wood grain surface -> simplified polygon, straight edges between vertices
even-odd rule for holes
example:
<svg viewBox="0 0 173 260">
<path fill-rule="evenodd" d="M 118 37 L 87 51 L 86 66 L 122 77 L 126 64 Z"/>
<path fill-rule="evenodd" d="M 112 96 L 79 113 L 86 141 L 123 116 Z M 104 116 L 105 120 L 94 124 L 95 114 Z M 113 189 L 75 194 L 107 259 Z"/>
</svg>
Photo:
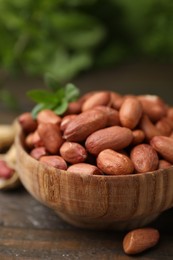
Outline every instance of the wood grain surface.
<svg viewBox="0 0 173 260">
<path fill-rule="evenodd" d="M 116 259 L 121 260 L 132 259 L 134 258 L 125 255 L 122 249 L 122 240 L 125 232 L 105 231 L 94 231 L 75 228 L 61 220 L 53 211 L 42 205 L 33 198 L 22 188 L 18 190 L 7 192 L 0 192 L 0 259 L 83 259 Z M 161 215 L 151 226 L 157 227 L 161 234 L 161 238 L 159 244 L 154 248 L 140 255 L 140 259 L 165 259 L 165 260 L 173 258 L 173 227 L 172 222 L 173 214 L 173 210 L 170 210 Z"/>
</svg>

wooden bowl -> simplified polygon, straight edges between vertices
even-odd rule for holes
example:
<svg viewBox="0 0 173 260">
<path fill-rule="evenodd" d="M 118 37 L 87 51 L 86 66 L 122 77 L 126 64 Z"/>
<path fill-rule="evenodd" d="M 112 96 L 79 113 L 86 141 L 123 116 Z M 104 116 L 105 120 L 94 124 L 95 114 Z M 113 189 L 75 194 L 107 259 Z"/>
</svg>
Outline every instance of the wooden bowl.
<svg viewBox="0 0 173 260">
<path fill-rule="evenodd" d="M 129 229 L 144 226 L 152 221 L 163 211 L 173 206 L 173 167 L 166 169 L 141 174 L 137 174 L 118 176 L 107 176 L 95 175 L 91 176 L 83 174 L 76 174 L 54 168 L 39 162 L 28 155 L 23 146 L 24 136 L 21 134 L 16 137 L 17 161 L 17 167 L 20 178 L 23 184 L 29 192 L 39 201 L 55 211 L 62 219 L 76 226 L 84 228 L 105 229 Z"/>
</svg>

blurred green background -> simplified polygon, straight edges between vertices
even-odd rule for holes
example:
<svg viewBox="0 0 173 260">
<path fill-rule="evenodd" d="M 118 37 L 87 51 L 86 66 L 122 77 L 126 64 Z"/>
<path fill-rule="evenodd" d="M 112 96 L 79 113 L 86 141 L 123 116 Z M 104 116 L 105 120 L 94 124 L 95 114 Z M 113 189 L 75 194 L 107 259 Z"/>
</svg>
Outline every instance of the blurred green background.
<svg viewBox="0 0 173 260">
<path fill-rule="evenodd" d="M 42 75 L 48 71 L 56 75 L 59 80 L 66 80 L 70 79 L 80 72 L 87 69 L 105 67 L 111 66 L 139 56 L 145 59 L 151 59 L 173 62 L 173 0 L 162 0 L 158 1 L 154 0 L 109 0 L 105 1 L 101 0 L 39 0 L 35 1 L 31 0 L 0 0 L 0 64 L 1 68 L 12 73 L 17 73 L 24 72 L 30 75 Z"/>
<path fill-rule="evenodd" d="M 77 76 L 82 73 L 87 71 L 111 68 L 129 62 L 133 62 L 137 60 L 170 64 L 173 62 L 173 0 L 109 0 L 105 1 L 101 0 L 72 0 L 68 1 L 62 0 L 0 0 L 0 62 L 1 78 L 2 84 L 0 97 L 1 101 L 5 100 L 10 103 L 11 97 L 7 91 L 3 89 L 3 79 L 8 75 L 15 77 L 25 74 L 31 77 L 43 76 L 46 72 L 50 72 L 61 82 L 73 80 Z"/>
</svg>

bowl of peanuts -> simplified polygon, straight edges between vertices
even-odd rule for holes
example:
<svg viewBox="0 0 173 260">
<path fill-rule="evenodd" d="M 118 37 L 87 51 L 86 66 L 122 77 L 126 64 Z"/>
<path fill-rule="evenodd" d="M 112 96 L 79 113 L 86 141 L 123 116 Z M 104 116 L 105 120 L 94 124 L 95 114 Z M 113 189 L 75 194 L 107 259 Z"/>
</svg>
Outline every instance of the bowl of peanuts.
<svg viewBox="0 0 173 260">
<path fill-rule="evenodd" d="M 18 119 L 21 126 L 21 131 L 16 138 L 17 160 L 17 167 L 21 182 L 35 198 L 52 209 L 64 220 L 78 227 L 100 229 L 129 229 L 142 227 L 154 220 L 157 216 L 167 209 L 173 207 L 173 108 L 166 104 L 160 97 L 151 95 L 121 95 L 112 91 L 96 91 L 87 93 L 76 101 L 70 103 L 66 112 L 61 116 L 56 115 L 53 111 L 46 109 L 39 112 L 36 119 L 33 119 L 30 113 L 24 113 Z"/>
</svg>

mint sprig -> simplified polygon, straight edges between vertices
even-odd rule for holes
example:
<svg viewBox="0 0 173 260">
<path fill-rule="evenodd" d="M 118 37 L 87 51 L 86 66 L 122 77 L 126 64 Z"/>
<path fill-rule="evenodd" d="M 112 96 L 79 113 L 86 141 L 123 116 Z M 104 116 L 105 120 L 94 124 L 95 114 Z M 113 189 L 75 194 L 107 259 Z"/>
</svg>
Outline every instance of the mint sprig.
<svg viewBox="0 0 173 260">
<path fill-rule="evenodd" d="M 70 83 L 66 84 L 64 87 L 50 74 L 46 74 L 45 77 L 45 81 L 48 86 L 50 89 L 50 91 L 38 89 L 31 90 L 27 92 L 27 94 L 33 101 L 37 103 L 37 105 L 33 108 L 31 113 L 32 113 L 33 118 L 36 118 L 38 113 L 42 110 L 46 109 L 50 109 L 56 113 L 57 115 L 61 115 L 67 110 L 69 102 L 75 101 L 79 96 L 80 93 L 79 90 L 74 84 Z"/>
</svg>

